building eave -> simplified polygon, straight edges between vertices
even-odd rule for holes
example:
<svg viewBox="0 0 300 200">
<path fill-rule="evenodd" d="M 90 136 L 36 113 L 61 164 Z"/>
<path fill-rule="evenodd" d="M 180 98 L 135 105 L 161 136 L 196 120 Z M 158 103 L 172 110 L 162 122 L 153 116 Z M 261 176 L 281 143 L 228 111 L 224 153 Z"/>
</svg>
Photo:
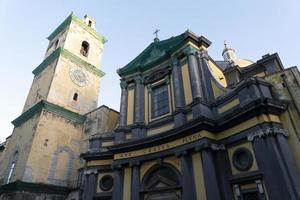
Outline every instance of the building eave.
<svg viewBox="0 0 300 200">
<path fill-rule="evenodd" d="M 20 126 L 22 124 L 31 118 L 38 113 L 39 113 L 44 110 L 45 110 L 63 117 L 73 122 L 83 124 L 86 118 L 86 117 L 77 113 L 73 112 L 69 110 L 59 106 L 43 100 L 41 101 L 32 107 L 28 110 L 21 114 L 19 117 L 12 121 L 12 124 L 16 127 Z"/>
<path fill-rule="evenodd" d="M 36 76 L 42 72 L 45 69 L 55 60 L 61 56 L 62 56 L 65 58 L 66 58 L 75 64 L 76 64 L 85 68 L 86 70 L 99 77 L 103 77 L 105 74 L 104 72 L 99 69 L 95 66 L 89 63 L 72 53 L 66 49 L 62 48 L 64 47 L 59 47 L 53 52 L 37 67 L 31 72 Z"/>
</svg>

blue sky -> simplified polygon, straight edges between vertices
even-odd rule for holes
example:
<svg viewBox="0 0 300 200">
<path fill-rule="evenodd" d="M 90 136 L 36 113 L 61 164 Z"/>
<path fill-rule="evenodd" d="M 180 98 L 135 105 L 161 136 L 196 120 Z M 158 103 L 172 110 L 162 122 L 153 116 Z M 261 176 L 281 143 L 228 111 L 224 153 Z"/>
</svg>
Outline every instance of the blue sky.
<svg viewBox="0 0 300 200">
<path fill-rule="evenodd" d="M 0 45 L 1 70 L 0 89 L 1 93 L 0 104 L 0 141 L 11 134 L 13 127 L 10 122 L 21 114 L 33 77 L 31 71 L 41 63 L 48 44 L 46 37 L 73 11 L 77 16 L 82 17 L 87 14 L 95 18 L 97 22 L 97 28 L 109 41 L 105 44 L 102 65 L 102 70 L 107 74 L 102 80 L 99 105 L 105 104 L 119 111 L 119 100 L 120 96 L 119 81 L 115 70 L 125 65 L 151 43 L 154 37 L 153 33 L 156 28 L 160 29 L 159 36 L 161 40 L 180 34 L 189 29 L 198 35 L 203 35 L 213 42 L 208 53 L 215 59 L 220 60 L 223 47 L 223 41 L 227 40 L 229 45 L 236 49 L 238 57 L 245 58 L 255 61 L 265 54 L 278 52 L 285 67 L 299 65 L 300 41 L 300 18 L 299 14 L 300 0 L 234 0 L 220 1 L 216 0 L 200 1 L 154 0 L 150 1 L 132 0 L 79 0 L 75 1 L 67 0 L 53 0 L 49 1 L 33 0 L 22 1 L 12 0 L 0 0 Z"/>
</svg>

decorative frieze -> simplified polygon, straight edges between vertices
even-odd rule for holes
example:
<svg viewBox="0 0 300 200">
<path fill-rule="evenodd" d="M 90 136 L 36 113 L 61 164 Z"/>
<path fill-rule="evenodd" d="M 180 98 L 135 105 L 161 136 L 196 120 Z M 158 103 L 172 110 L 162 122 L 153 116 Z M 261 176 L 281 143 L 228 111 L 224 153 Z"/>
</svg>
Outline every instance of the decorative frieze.
<svg viewBox="0 0 300 200">
<path fill-rule="evenodd" d="M 272 127 L 272 128 L 261 129 L 248 135 L 247 137 L 248 141 L 252 141 L 257 138 L 260 138 L 270 136 L 275 136 L 279 134 L 283 135 L 287 137 L 288 137 L 288 132 L 284 129 L 276 127 Z"/>
</svg>

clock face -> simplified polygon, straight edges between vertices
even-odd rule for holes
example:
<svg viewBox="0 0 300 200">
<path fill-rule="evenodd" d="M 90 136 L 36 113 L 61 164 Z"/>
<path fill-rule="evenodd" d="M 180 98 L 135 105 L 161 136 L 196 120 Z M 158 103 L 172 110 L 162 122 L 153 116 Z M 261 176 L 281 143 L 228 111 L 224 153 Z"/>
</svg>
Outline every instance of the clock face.
<svg viewBox="0 0 300 200">
<path fill-rule="evenodd" d="M 82 68 L 74 66 L 70 68 L 70 77 L 73 82 L 77 85 L 81 87 L 83 87 L 87 85 L 88 85 L 89 81 L 89 76 Z"/>
</svg>

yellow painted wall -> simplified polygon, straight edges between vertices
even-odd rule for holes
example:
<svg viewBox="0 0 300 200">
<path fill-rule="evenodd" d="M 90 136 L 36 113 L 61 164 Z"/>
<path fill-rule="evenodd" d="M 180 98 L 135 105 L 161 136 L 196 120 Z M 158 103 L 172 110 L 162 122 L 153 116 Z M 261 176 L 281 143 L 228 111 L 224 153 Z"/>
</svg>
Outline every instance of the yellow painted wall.
<svg viewBox="0 0 300 200">
<path fill-rule="evenodd" d="M 223 95 L 225 92 L 219 88 L 213 80 L 211 80 L 212 89 L 213 89 L 214 98 L 218 98 L 218 97 Z"/>
<path fill-rule="evenodd" d="M 235 99 L 222 106 L 218 108 L 218 112 L 221 113 L 222 113 L 238 105 L 239 105 L 240 102 L 239 99 Z"/>
<path fill-rule="evenodd" d="M 127 113 L 127 125 L 133 124 L 134 120 L 134 89 L 129 89 L 128 92 L 128 98 Z"/>
<path fill-rule="evenodd" d="M 182 67 L 182 71 L 183 85 L 185 100 L 186 104 L 190 104 L 193 100 L 192 97 L 192 93 L 189 74 L 188 64 L 184 64 Z"/>
<path fill-rule="evenodd" d="M 178 171 L 181 171 L 181 164 L 180 159 L 174 156 L 169 156 L 171 157 L 167 157 L 163 159 L 163 162 L 168 163 L 172 165 L 177 168 Z"/>
<path fill-rule="evenodd" d="M 174 123 L 169 123 L 171 124 L 167 124 L 158 128 L 155 128 L 147 130 L 147 136 L 151 136 L 154 135 L 170 130 L 174 127 Z"/>
<path fill-rule="evenodd" d="M 123 200 L 130 200 L 131 198 L 131 183 L 132 169 L 130 167 L 126 167 L 124 170 L 124 177 L 123 192 Z"/>
<path fill-rule="evenodd" d="M 144 97 L 145 103 L 144 107 L 145 105 L 144 116 L 145 120 L 145 124 L 148 124 L 149 120 L 149 103 L 148 99 L 149 97 L 148 93 L 148 89 L 147 87 L 143 87 L 145 88 L 144 91 Z"/>
<path fill-rule="evenodd" d="M 140 180 L 141 182 L 143 178 L 148 170 L 157 163 L 155 160 L 150 160 L 152 161 L 147 161 L 142 163 L 140 167 Z"/>
<path fill-rule="evenodd" d="M 208 63 L 209 68 L 211 73 L 217 82 L 219 82 L 223 87 L 227 87 L 227 83 L 225 77 L 223 73 L 215 63 L 211 60 L 209 60 Z"/>
<path fill-rule="evenodd" d="M 203 172 L 201 156 L 200 153 L 193 153 L 192 156 L 192 160 L 194 175 L 194 180 L 196 188 L 196 191 L 197 199 L 206 199 L 206 195 L 205 184 Z"/>
</svg>

